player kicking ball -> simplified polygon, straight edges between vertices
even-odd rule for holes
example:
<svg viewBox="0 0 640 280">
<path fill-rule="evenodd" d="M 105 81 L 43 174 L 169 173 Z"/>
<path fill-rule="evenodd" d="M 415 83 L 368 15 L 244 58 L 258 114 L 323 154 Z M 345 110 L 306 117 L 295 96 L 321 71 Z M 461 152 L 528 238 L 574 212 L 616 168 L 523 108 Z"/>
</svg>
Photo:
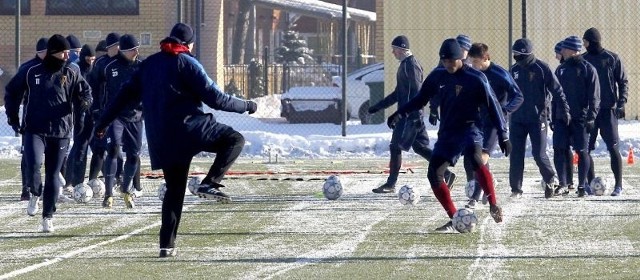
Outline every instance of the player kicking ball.
<svg viewBox="0 0 640 280">
<path fill-rule="evenodd" d="M 503 153 L 508 156 L 511 149 L 505 121 L 498 103 L 485 75 L 462 63 L 463 55 L 458 44 L 455 39 L 451 38 L 444 41 L 438 54 L 445 68 L 435 68 L 423 82 L 419 94 L 389 117 L 387 122 L 390 127 L 394 127 L 396 123 L 409 113 L 425 106 L 433 96 L 439 95 L 441 124 L 438 133 L 439 137 L 434 146 L 432 158 L 429 164 L 427 176 L 434 194 L 451 219 L 457 210 L 453 202 L 448 188 L 444 180 L 444 174 L 449 166 L 454 166 L 461 154 L 472 159 L 472 165 L 478 181 L 483 190 L 487 194 L 492 218 L 499 224 L 502 220 L 502 210 L 497 204 L 497 199 L 493 183 L 493 176 L 487 167 L 482 164 L 482 146 L 483 140 L 480 128 L 480 120 L 479 109 L 486 107 L 491 123 L 496 127 L 499 140 L 499 145 Z M 456 233 L 451 220 L 434 231 L 443 233 Z"/>
</svg>

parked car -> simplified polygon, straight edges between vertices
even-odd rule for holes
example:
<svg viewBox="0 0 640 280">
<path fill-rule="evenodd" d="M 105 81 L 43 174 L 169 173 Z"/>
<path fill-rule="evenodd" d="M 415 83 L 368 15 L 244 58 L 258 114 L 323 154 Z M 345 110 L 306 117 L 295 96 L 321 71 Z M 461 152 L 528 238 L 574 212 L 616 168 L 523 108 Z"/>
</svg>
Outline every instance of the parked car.
<svg viewBox="0 0 640 280">
<path fill-rule="evenodd" d="M 366 82 L 373 82 L 378 80 L 383 83 L 384 71 L 384 63 L 377 63 L 355 70 L 346 76 L 346 90 L 348 109 L 351 112 L 357 112 L 357 118 L 360 119 L 362 124 L 369 124 L 371 119 L 368 113 L 370 93 L 370 89 Z M 342 84 L 341 76 L 332 76 L 332 82 L 334 87 L 341 88 Z"/>
<path fill-rule="evenodd" d="M 288 91 L 281 95 L 281 116 L 285 118 L 291 123 L 319 123 L 328 122 L 337 124 L 341 123 L 342 117 L 341 105 L 342 95 L 341 89 L 337 87 L 321 86 L 306 86 L 304 87 L 292 87 Z M 351 118 L 349 110 L 347 113 L 347 119 Z"/>
</svg>

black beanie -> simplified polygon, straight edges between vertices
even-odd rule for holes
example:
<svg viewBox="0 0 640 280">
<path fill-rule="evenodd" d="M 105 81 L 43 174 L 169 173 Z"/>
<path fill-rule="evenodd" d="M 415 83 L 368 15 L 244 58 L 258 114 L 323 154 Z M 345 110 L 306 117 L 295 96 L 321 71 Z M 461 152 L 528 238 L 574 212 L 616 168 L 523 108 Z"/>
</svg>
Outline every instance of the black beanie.
<svg viewBox="0 0 640 280">
<path fill-rule="evenodd" d="M 82 48 L 82 46 L 79 40 L 75 35 L 71 34 L 66 37 L 66 38 L 69 43 L 71 49 L 75 49 Z"/>
<path fill-rule="evenodd" d="M 126 51 L 135 49 L 139 47 L 139 45 L 138 40 L 134 37 L 135 36 L 130 34 L 126 34 L 121 37 L 119 42 L 120 50 L 122 51 Z"/>
<path fill-rule="evenodd" d="M 105 48 L 109 48 L 115 45 L 119 44 L 120 34 L 113 32 L 108 34 L 105 41 L 106 41 L 106 45 Z"/>
<path fill-rule="evenodd" d="M 463 58 L 463 54 L 460 46 L 455 38 L 450 38 L 448 39 L 447 39 L 443 42 L 439 52 L 440 59 L 454 59 L 458 60 Z"/>
<path fill-rule="evenodd" d="M 42 52 L 47 50 L 47 45 L 48 39 L 44 37 L 41 37 L 37 42 L 36 48 L 36 52 Z"/>
<path fill-rule="evenodd" d="M 83 45 L 81 50 L 80 53 L 80 57 L 85 57 L 90 56 L 88 57 L 95 56 L 95 53 L 93 49 L 87 44 L 86 44 L 84 45 Z"/>
<path fill-rule="evenodd" d="M 169 36 L 178 39 L 183 45 L 187 45 L 193 42 L 194 42 L 195 37 L 193 29 L 188 25 L 183 23 L 177 23 L 172 29 Z"/>
<path fill-rule="evenodd" d="M 583 38 L 591 43 L 597 43 L 601 42 L 601 35 L 599 31 L 594 27 L 593 27 L 586 30 L 583 36 Z"/>
<path fill-rule="evenodd" d="M 70 47 L 69 43 L 65 37 L 59 34 L 55 34 L 48 39 L 47 46 L 47 53 L 49 54 L 53 54 L 70 49 Z"/>
<path fill-rule="evenodd" d="M 106 40 L 101 40 L 101 42 L 100 40 L 96 46 L 95 51 L 98 52 L 98 51 L 107 52 L 106 44 Z"/>
<path fill-rule="evenodd" d="M 410 49 L 409 45 L 409 41 L 407 37 L 403 35 L 401 35 L 396 37 L 395 37 L 391 43 L 392 47 L 394 47 L 402 49 L 406 49 L 406 50 Z"/>
</svg>

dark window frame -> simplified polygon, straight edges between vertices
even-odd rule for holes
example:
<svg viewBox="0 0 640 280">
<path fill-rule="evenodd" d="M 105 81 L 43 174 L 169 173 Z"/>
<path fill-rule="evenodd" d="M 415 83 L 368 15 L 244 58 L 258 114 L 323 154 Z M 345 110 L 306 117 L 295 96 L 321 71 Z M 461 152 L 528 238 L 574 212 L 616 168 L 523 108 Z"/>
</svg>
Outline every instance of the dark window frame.
<svg viewBox="0 0 640 280">
<path fill-rule="evenodd" d="M 1 0 L 0 3 L 0 15 L 15 15 L 15 5 L 11 5 L 11 7 L 7 7 L 6 4 L 8 4 L 7 0 Z M 21 15 L 31 15 L 30 4 L 31 0 L 21 0 Z M 15 0 L 10 0 L 10 2 L 15 3 Z"/>
<path fill-rule="evenodd" d="M 69 15 L 74 16 L 97 15 L 139 15 L 140 4 L 140 0 L 93 0 L 104 3 L 97 3 L 99 5 L 105 3 L 106 7 L 92 7 L 87 5 L 92 3 L 89 0 L 46 0 L 45 15 Z M 135 7 L 129 7 L 117 8 L 117 3 L 123 1 L 135 1 Z M 56 4 L 50 3 L 54 1 L 56 2 Z M 65 5 L 64 7 L 60 7 L 61 5 Z"/>
</svg>

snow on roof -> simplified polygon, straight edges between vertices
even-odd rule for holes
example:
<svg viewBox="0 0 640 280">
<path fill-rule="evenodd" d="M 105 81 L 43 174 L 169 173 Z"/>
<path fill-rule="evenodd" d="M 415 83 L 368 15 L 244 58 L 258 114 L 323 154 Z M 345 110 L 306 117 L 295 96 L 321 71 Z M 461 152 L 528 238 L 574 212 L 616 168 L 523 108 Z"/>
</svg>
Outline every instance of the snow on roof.
<svg viewBox="0 0 640 280">
<path fill-rule="evenodd" d="M 334 20 L 342 18 L 342 5 L 339 5 L 317 0 L 254 0 L 254 4 L 267 7 L 274 9 L 284 10 L 312 17 Z M 347 18 L 357 21 L 367 21 L 376 22 L 376 13 L 369 11 L 353 8 L 347 8 L 348 13 Z"/>
</svg>

